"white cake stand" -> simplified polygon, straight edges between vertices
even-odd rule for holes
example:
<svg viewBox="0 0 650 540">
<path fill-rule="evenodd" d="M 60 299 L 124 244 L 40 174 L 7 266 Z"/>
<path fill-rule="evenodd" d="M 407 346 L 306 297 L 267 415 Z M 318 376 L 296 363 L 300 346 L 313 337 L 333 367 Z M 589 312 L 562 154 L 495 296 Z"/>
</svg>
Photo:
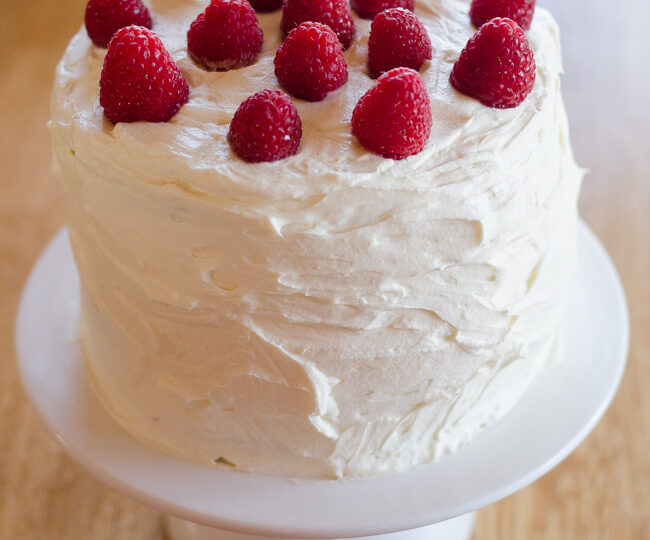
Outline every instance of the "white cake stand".
<svg viewBox="0 0 650 540">
<path fill-rule="evenodd" d="M 16 338 L 19 366 L 26 391 L 44 423 L 71 456 L 96 477 L 126 494 L 168 514 L 167 529 L 173 539 L 334 538 L 376 536 L 384 540 L 467 540 L 472 533 L 473 511 L 513 493 L 543 475 L 574 450 L 596 424 L 612 400 L 621 378 L 627 355 L 629 323 L 623 290 L 615 269 L 602 246 L 583 223 L 579 235 L 579 266 L 570 301 L 565 360 L 542 375 L 513 411 L 461 451 L 437 463 L 402 474 L 357 481 L 303 480 L 258 476 L 182 461 L 136 442 L 108 417 L 86 382 L 78 339 L 79 307 L 79 284 L 66 230 L 61 230 L 43 253 L 27 283 L 19 308 Z"/>
</svg>

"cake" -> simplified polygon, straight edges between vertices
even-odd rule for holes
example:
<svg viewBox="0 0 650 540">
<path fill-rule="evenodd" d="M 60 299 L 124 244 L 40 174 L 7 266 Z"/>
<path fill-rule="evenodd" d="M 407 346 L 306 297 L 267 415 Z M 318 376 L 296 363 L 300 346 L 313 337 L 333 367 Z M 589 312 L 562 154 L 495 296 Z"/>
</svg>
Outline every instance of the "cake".
<svg viewBox="0 0 650 540">
<path fill-rule="evenodd" d="M 302 121 L 302 142 L 294 156 L 268 163 L 248 163 L 234 154 L 227 140 L 229 125 L 241 102 L 260 90 L 280 88 L 273 69 L 274 54 L 282 42 L 281 11 L 257 14 L 264 37 L 261 53 L 254 64 L 222 72 L 206 71 L 187 55 L 187 30 L 207 2 L 156 0 L 149 2 L 155 31 L 179 66 L 190 88 L 189 100 L 169 122 L 110 123 L 99 104 L 99 82 L 106 50 L 93 45 L 84 28 L 73 38 L 57 70 L 53 94 L 51 127 L 55 169 L 66 190 L 68 228 L 82 287 L 82 341 L 88 373 L 103 404 L 117 422 L 138 439 L 186 459 L 265 474 L 323 478 L 358 477 L 403 471 L 455 452 L 507 412 L 558 353 L 566 298 L 575 261 L 578 193 L 582 175 L 572 156 L 560 88 L 561 58 L 557 26 L 549 12 L 538 7 L 527 35 L 537 67 L 534 89 L 517 108 L 493 109 L 455 90 L 449 82 L 451 70 L 475 28 L 470 21 L 468 0 L 417 0 L 414 12 L 429 33 L 434 54 L 419 70 L 431 100 L 432 130 L 422 152 L 402 160 L 386 159 L 366 150 L 351 133 L 350 120 L 358 99 L 376 83 L 366 70 L 370 21 L 355 17 L 356 37 L 344 54 L 348 67 L 348 82 L 317 103 L 293 99 Z"/>
</svg>

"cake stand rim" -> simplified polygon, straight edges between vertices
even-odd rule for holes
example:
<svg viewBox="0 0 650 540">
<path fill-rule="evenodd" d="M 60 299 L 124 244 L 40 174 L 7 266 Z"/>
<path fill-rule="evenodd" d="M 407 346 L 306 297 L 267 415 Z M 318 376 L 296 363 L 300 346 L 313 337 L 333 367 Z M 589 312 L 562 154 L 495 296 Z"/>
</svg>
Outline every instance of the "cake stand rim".
<svg viewBox="0 0 650 540">
<path fill-rule="evenodd" d="M 278 518 L 277 514 L 233 519 L 216 510 L 206 512 L 204 508 L 197 510 L 196 505 L 179 504 L 160 494 L 161 484 L 156 485 L 157 493 L 153 495 L 151 484 L 146 488 L 134 484 L 135 479 L 124 480 L 124 471 L 117 475 L 103 464 L 97 463 L 97 456 L 91 455 L 76 441 L 72 441 L 41 401 L 39 393 L 44 381 L 35 380 L 30 364 L 29 340 L 30 330 L 27 322 L 34 314 L 34 300 L 29 296 L 43 278 L 43 272 L 50 269 L 47 264 L 63 253 L 67 240 L 67 228 L 63 227 L 50 242 L 37 261 L 26 283 L 20 301 L 16 326 L 16 349 L 20 375 L 26 392 L 44 425 L 72 458 L 100 480 L 124 493 L 164 512 L 205 525 L 242 533 L 294 538 L 316 538 L 353 537 L 382 534 L 416 528 L 455 517 L 485 506 L 511 494 L 539 478 L 568 456 L 593 429 L 605 412 L 615 395 L 623 375 L 629 348 L 629 315 L 623 287 L 613 263 L 595 235 L 583 221 L 579 222 L 579 245 L 600 263 L 599 271 L 608 281 L 611 306 L 616 314 L 618 340 L 614 347 L 616 351 L 608 372 L 611 379 L 580 429 L 575 430 L 556 451 L 516 478 L 446 508 L 426 509 L 404 508 L 400 518 L 391 517 L 387 521 L 379 512 L 359 518 L 358 513 L 362 508 L 356 508 L 352 520 L 348 515 L 345 523 L 331 524 L 332 516 L 327 512 L 318 519 L 306 523 L 298 516 Z M 244 489 L 259 485 L 266 489 L 275 485 L 293 492 L 298 501 L 307 486 L 334 486 L 341 494 L 346 487 L 367 484 L 372 492 L 380 485 L 407 489 L 420 475 L 433 467 L 447 466 L 454 456 L 461 455 L 485 438 L 483 434 L 465 448 L 436 464 L 429 465 L 404 473 L 358 480 L 318 480 L 277 478 L 210 469 L 228 483 L 234 475 L 244 482 Z M 189 464 L 138 443 L 116 426 L 116 432 L 146 453 L 150 454 L 154 463 L 168 464 L 177 461 L 185 467 L 208 467 L 195 464 Z M 486 431 L 494 436 L 494 428 L 507 421 L 512 412 Z M 66 343 L 70 349 L 79 348 L 79 343 Z M 385 504 L 392 502 L 389 496 Z"/>
</svg>

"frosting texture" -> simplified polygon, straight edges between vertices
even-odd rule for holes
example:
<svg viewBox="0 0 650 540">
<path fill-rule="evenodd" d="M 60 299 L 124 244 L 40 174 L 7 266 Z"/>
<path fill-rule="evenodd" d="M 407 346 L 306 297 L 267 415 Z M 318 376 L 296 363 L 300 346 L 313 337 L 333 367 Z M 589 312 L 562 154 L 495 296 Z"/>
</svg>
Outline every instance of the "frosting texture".
<svg viewBox="0 0 650 540">
<path fill-rule="evenodd" d="M 432 101 L 433 130 L 422 153 L 398 162 L 368 153 L 351 135 L 350 118 L 357 100 L 374 84 L 366 69 L 369 22 L 356 18 L 357 36 L 346 54 L 350 80 L 319 104 L 295 100 L 304 127 L 299 153 L 277 163 L 247 164 L 232 154 L 225 137 L 234 112 L 246 97 L 265 88 L 279 88 L 273 72 L 273 56 L 281 41 L 280 12 L 258 15 L 265 39 L 259 60 L 249 67 L 225 72 L 205 72 L 187 56 L 186 30 L 207 2 L 159 0 L 149 2 L 154 26 L 190 85 L 190 100 L 169 123 L 112 124 L 104 119 L 97 88 L 105 51 L 93 46 L 83 29 L 73 39 L 58 68 L 53 95 L 51 128 L 56 169 L 66 188 L 70 234 L 82 280 L 83 340 L 90 374 L 109 412 L 135 436 L 193 460 L 228 462 L 240 469 L 272 474 L 327 477 L 362 476 L 404 470 L 454 451 L 511 408 L 552 355 L 575 257 L 576 203 L 582 172 L 573 161 L 559 83 L 561 64 L 557 25 L 547 11 L 538 7 L 528 36 L 538 66 L 533 93 L 516 109 L 495 110 L 455 91 L 449 83 L 450 70 L 474 30 L 469 19 L 468 0 L 420 0 L 414 10 L 429 32 L 435 52 L 420 70 Z"/>
</svg>

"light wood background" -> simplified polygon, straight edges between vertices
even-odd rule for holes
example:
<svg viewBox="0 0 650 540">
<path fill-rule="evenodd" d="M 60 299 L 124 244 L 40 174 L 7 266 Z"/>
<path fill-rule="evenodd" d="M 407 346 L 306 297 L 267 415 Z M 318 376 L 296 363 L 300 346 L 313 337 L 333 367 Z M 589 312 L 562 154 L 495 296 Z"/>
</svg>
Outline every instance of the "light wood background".
<svg viewBox="0 0 650 540">
<path fill-rule="evenodd" d="M 639 0 L 572 2 L 560 0 L 539 0 L 554 12 L 563 30 L 565 65 L 564 90 L 572 128 L 572 137 L 578 161 L 590 169 L 581 197 L 581 213 L 609 250 L 623 278 L 630 304 L 632 339 L 629 363 L 620 391 L 605 418 L 583 444 L 567 460 L 535 484 L 479 513 L 475 540 L 581 539 L 650 540 L 650 147 L 650 69 L 648 39 L 649 4 Z M 62 189 L 50 174 L 50 146 L 46 125 L 54 67 L 65 46 L 82 21 L 85 0 L 0 0 L 0 539 L 101 539 L 156 540 L 162 537 L 160 515 L 98 482 L 68 458 L 43 428 L 22 392 L 16 368 L 13 346 L 14 317 L 20 292 L 30 269 L 46 243 L 64 221 Z"/>
</svg>

